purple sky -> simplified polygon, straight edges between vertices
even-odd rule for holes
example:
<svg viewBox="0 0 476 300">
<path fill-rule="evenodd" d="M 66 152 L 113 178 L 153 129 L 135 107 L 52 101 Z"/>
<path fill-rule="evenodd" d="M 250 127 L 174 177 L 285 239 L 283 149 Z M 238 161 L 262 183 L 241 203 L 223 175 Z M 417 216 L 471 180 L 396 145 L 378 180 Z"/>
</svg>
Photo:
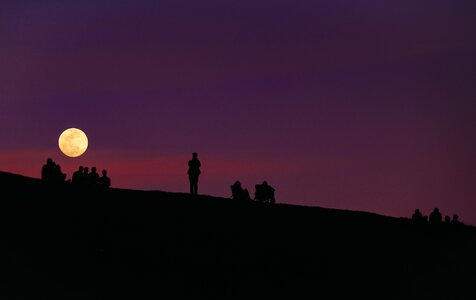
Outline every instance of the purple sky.
<svg viewBox="0 0 476 300">
<path fill-rule="evenodd" d="M 117 1 L 16 0 L 0 2 L 0 169 L 39 178 L 41 165 L 51 156 L 69 176 L 80 164 L 108 170 L 114 187 L 188 192 L 187 163 L 193 151 L 198 152 L 202 165 L 199 193 L 229 197 L 230 185 L 237 179 L 253 193 L 255 183 L 266 180 L 277 189 L 277 202 L 369 211 L 394 216 L 410 216 L 416 207 L 427 214 L 436 206 L 446 215 L 459 214 L 463 222 L 476 225 L 476 1 L 363 0 L 197 1 Z M 67 158 L 59 150 L 56 142 L 61 132 L 68 127 L 78 127 L 88 134 L 90 146 L 86 154 L 78 158 Z"/>
</svg>

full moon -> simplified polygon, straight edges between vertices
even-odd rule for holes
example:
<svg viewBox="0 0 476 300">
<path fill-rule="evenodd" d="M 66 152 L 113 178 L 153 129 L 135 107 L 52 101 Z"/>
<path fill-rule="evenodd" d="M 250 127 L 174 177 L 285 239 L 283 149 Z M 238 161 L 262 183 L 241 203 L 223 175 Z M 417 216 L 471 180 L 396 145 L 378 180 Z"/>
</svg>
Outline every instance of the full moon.
<svg viewBox="0 0 476 300">
<path fill-rule="evenodd" d="M 63 154 L 69 157 L 77 157 L 83 154 L 87 150 L 88 144 L 88 139 L 86 135 L 82 130 L 75 128 L 69 128 L 62 132 L 59 138 L 58 143 L 59 147 Z"/>
</svg>

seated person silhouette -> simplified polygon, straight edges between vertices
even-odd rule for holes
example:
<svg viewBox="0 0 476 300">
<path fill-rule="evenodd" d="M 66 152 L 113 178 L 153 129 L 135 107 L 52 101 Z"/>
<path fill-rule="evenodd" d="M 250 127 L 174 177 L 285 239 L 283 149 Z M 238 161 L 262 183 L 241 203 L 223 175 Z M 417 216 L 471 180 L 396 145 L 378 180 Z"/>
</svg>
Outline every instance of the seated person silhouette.
<svg viewBox="0 0 476 300">
<path fill-rule="evenodd" d="M 90 185 L 94 187 L 98 185 L 99 181 L 99 174 L 97 173 L 97 169 L 94 165 L 91 169 L 91 171 L 88 175 L 88 180 Z"/>
<path fill-rule="evenodd" d="M 89 167 L 84 167 L 83 170 L 83 172 L 79 178 L 80 178 L 80 182 L 79 180 L 81 187 L 83 187 L 84 188 L 89 186 Z"/>
<path fill-rule="evenodd" d="M 231 184 L 232 195 L 232 199 L 241 201 L 244 200 L 251 200 L 249 193 L 247 189 L 243 189 L 241 185 L 240 181 L 236 181 L 232 186 Z"/>
<path fill-rule="evenodd" d="M 274 195 L 275 189 L 269 185 L 266 181 L 262 181 L 264 182 L 261 184 L 256 184 L 255 187 L 255 200 L 259 202 L 275 204 L 275 197 Z"/>
<path fill-rule="evenodd" d="M 433 212 L 431 214 L 430 212 L 429 221 L 430 225 L 440 225 L 442 222 L 442 214 L 440 212 L 438 208 L 434 208 Z"/>
<path fill-rule="evenodd" d="M 41 172 L 41 179 L 45 182 L 50 182 L 54 181 L 54 176 L 56 168 L 56 165 L 51 158 L 48 158 L 46 164 L 43 165 Z"/>
<path fill-rule="evenodd" d="M 452 220 L 451 219 L 450 224 L 454 226 L 459 226 L 464 224 L 460 221 L 459 220 L 459 216 L 456 214 L 454 214 Z"/>
<path fill-rule="evenodd" d="M 451 220 L 450 216 L 446 215 L 444 218 L 443 224 L 446 226 L 450 224 Z"/>
<path fill-rule="evenodd" d="M 74 172 L 72 176 L 72 184 L 76 186 L 80 185 L 82 173 L 83 173 L 83 166 L 79 166 L 77 171 Z"/>
<path fill-rule="evenodd" d="M 413 214 L 411 219 L 413 224 L 418 225 L 425 224 L 427 221 L 419 209 L 415 209 L 414 213 Z"/>
<path fill-rule="evenodd" d="M 412 221 L 417 222 L 421 219 L 423 218 L 421 211 L 419 209 L 415 209 L 414 214 L 412 216 Z"/>
<path fill-rule="evenodd" d="M 62 172 L 61 167 L 59 164 L 56 164 L 54 171 L 54 177 L 56 182 L 64 182 L 66 179 L 66 174 Z"/>
<path fill-rule="evenodd" d="M 61 166 L 57 164 L 50 158 L 48 158 L 46 163 L 42 168 L 41 173 L 41 177 L 42 181 L 48 184 L 59 184 L 65 182 L 66 174 L 62 172 L 61 167 Z"/>
<path fill-rule="evenodd" d="M 109 188 L 111 184 L 111 180 L 110 179 L 107 175 L 107 171 L 105 169 L 103 170 L 102 171 L 102 175 L 99 179 L 98 183 L 100 188 L 105 189 Z"/>
</svg>

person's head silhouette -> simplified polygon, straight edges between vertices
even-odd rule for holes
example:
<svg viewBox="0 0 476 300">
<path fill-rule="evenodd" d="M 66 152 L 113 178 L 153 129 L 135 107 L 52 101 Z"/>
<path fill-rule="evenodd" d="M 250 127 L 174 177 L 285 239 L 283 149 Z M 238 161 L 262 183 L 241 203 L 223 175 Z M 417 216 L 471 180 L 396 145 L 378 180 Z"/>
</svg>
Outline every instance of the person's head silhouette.
<svg viewBox="0 0 476 300">
<path fill-rule="evenodd" d="M 102 170 L 102 175 L 105 176 L 107 175 L 107 171 L 105 170 L 106 169 Z"/>
<path fill-rule="evenodd" d="M 197 152 L 193 152 L 192 155 L 193 159 L 197 159 L 198 157 L 198 153 Z"/>
</svg>

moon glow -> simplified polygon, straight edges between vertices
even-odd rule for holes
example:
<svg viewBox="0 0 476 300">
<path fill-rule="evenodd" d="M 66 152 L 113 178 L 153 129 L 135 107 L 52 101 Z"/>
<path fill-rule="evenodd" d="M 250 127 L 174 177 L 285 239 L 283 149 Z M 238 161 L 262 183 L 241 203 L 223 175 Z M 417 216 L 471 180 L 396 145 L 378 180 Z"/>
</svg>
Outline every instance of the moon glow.
<svg viewBox="0 0 476 300">
<path fill-rule="evenodd" d="M 75 128 L 69 128 L 62 132 L 59 138 L 58 143 L 59 147 L 63 154 L 69 157 L 77 157 L 83 154 L 87 150 L 88 144 L 88 139 L 86 135 L 82 130 Z"/>
</svg>

